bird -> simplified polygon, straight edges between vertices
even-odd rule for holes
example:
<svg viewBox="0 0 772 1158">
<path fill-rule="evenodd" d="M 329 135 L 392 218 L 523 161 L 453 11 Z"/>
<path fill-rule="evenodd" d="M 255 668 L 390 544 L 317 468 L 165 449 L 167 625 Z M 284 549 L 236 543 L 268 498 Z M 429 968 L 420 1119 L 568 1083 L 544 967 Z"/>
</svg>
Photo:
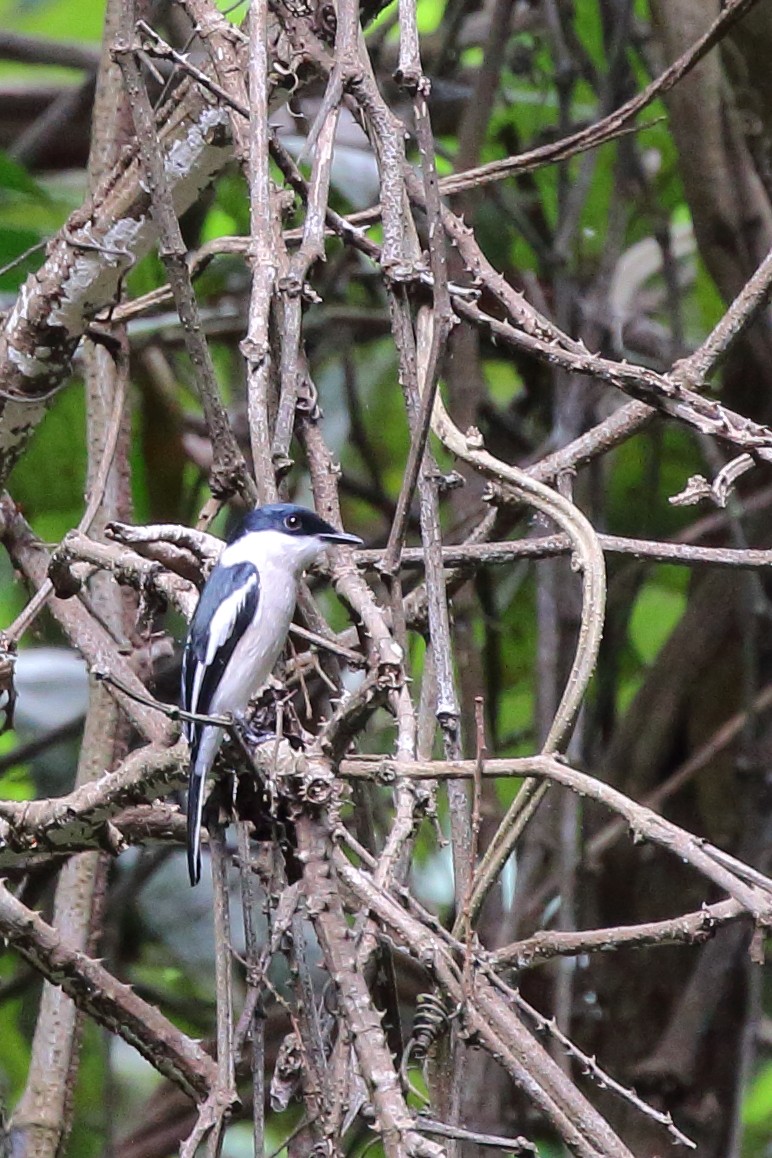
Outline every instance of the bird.
<svg viewBox="0 0 772 1158">
<path fill-rule="evenodd" d="M 336 529 L 312 511 L 294 504 L 279 503 L 262 506 L 248 512 L 229 539 L 204 586 L 189 627 L 183 653 L 180 703 L 186 714 L 241 717 L 252 697 L 265 685 L 284 646 L 294 612 L 300 581 L 304 570 L 330 545 L 362 546 L 360 537 Z M 190 751 L 187 815 L 187 859 L 191 885 L 197 885 L 201 873 L 200 836 L 205 782 L 223 739 L 223 727 L 188 718 L 183 720 Z"/>
</svg>

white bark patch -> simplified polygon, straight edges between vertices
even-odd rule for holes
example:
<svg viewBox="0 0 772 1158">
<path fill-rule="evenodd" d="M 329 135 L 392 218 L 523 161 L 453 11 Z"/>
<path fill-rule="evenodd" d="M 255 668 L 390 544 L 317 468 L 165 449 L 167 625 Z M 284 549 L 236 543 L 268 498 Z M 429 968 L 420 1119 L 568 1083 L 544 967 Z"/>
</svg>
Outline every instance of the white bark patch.
<svg viewBox="0 0 772 1158">
<path fill-rule="evenodd" d="M 4 394 L 0 407 L 0 478 L 5 478 L 21 454 L 32 432 L 42 421 L 49 403 L 33 397 L 36 390 L 51 390 L 64 381 L 73 347 L 97 312 L 115 301 L 122 276 L 149 250 L 158 233 L 148 213 L 139 211 L 144 202 L 135 165 L 94 209 L 92 219 L 83 226 L 68 225 L 51 245 L 46 263 L 21 288 L 0 334 L 4 340 L 5 370 L 2 374 Z M 207 107 L 195 123 L 187 122 L 176 130 L 181 138 L 169 144 L 167 167 L 172 185 L 175 208 L 179 214 L 189 207 L 231 156 L 227 112 L 216 107 Z M 12 395 L 28 391 L 28 400 L 15 402 Z"/>
<path fill-rule="evenodd" d="M 91 223 L 71 235 L 77 256 L 62 281 L 59 305 L 49 314 L 50 325 L 61 326 L 70 334 L 78 335 L 82 333 L 88 320 L 114 300 L 121 276 L 149 250 L 158 235 L 155 225 L 148 213 L 137 217 L 127 217 L 114 222 L 104 231 Z M 228 114 L 216 107 L 206 109 L 198 121 L 190 127 L 184 136 L 172 144 L 164 165 L 172 183 L 175 208 L 180 213 L 189 206 L 229 157 L 230 151 L 223 131 L 228 123 Z M 215 145 L 209 142 L 222 139 L 224 143 Z M 82 242 L 84 249 L 78 250 L 77 242 Z"/>
<path fill-rule="evenodd" d="M 226 140 L 229 123 L 229 116 L 225 110 L 215 106 L 205 110 L 199 119 L 189 130 L 186 136 L 173 142 L 165 159 L 164 167 L 167 174 L 174 185 L 175 201 L 186 180 L 193 175 L 199 178 L 202 167 L 201 159 L 205 157 L 208 150 L 215 150 L 218 156 L 222 153 L 222 145 L 216 147 L 211 143 L 215 140 Z M 197 193 L 202 186 L 198 184 L 196 189 Z"/>
<path fill-rule="evenodd" d="M 45 377 L 51 369 L 51 360 L 53 352 L 50 347 L 36 347 L 31 355 L 10 346 L 7 352 L 8 360 L 26 377 L 36 379 Z"/>
<path fill-rule="evenodd" d="M 137 220 L 125 219 L 116 222 L 99 238 L 89 225 L 80 231 L 76 239 L 84 244 L 62 283 L 60 303 L 49 315 L 50 324 L 64 327 L 71 334 L 81 334 L 84 328 L 84 323 L 100 309 L 111 302 L 116 294 L 120 276 L 132 266 L 140 255 L 149 248 L 152 238 L 152 222 L 146 215 Z"/>
<path fill-rule="evenodd" d="M 25 282 L 20 288 L 9 316 L 8 325 L 9 329 L 27 318 L 28 314 L 29 294 L 28 282 Z"/>
</svg>

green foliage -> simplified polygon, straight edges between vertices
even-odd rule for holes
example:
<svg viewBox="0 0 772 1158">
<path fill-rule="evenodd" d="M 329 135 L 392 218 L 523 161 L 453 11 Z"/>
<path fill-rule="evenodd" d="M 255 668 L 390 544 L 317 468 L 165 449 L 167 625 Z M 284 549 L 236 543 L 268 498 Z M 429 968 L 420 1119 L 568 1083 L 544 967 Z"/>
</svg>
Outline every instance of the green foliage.
<svg viewBox="0 0 772 1158">
<path fill-rule="evenodd" d="M 35 531 L 47 542 L 58 543 L 67 531 L 76 525 L 83 511 L 86 464 L 85 419 L 85 404 L 82 386 L 74 385 L 56 396 L 46 420 L 39 429 L 26 452 L 11 475 L 10 489 Z"/>
<path fill-rule="evenodd" d="M 75 1111 L 73 1129 L 69 1144 L 69 1152 L 79 1158 L 96 1158 L 104 1152 L 104 1147 L 111 1130 L 106 1087 L 108 1079 L 107 1052 L 110 1048 L 110 1038 L 105 1031 L 87 1019 L 84 1024 L 81 1057 L 75 1094 Z"/>
<path fill-rule="evenodd" d="M 607 47 L 604 40 L 600 6 L 595 4 L 580 4 L 575 6 L 574 13 L 574 26 L 576 34 L 584 50 L 589 56 L 595 66 L 601 74 L 605 71 L 607 64 Z"/>
<path fill-rule="evenodd" d="M 11 193 L 24 194 L 28 199 L 43 201 L 47 200 L 46 194 L 27 172 L 25 168 L 5 153 L 0 150 L 0 197 L 5 198 Z"/>
<path fill-rule="evenodd" d="M 16 291 L 29 272 L 38 267 L 43 258 L 42 243 L 63 221 L 68 209 L 63 199 L 52 195 L 30 176 L 25 167 L 0 150 L 0 291 Z"/>
<path fill-rule="evenodd" d="M 22 764 L 15 764 L 0 775 L 0 799 L 20 801 L 32 799 L 36 796 L 35 786 L 31 778 L 28 765 Z M 18 741 L 14 732 L 10 731 L 0 736 L 0 757 L 4 757 L 13 751 L 18 745 Z"/>
<path fill-rule="evenodd" d="M 79 0 L 77 11 L 77 25 L 73 24 L 73 8 L 69 0 L 37 0 L 33 3 L 20 3 L 16 0 L 0 0 L 0 26 L 6 29 L 63 41 L 69 40 L 97 44 L 101 41 L 104 24 L 104 0 Z M 39 65 L 35 77 L 47 80 L 72 77 L 72 70 Z M 23 66 L 3 64 L 3 71 L 13 71 L 17 76 L 22 72 Z"/>
<path fill-rule="evenodd" d="M 27 1028 L 25 1024 L 25 997 L 13 996 L 4 1001 L 2 1007 L 2 1035 L 3 1047 L 0 1056 L 0 1097 L 12 1104 L 17 1100 L 23 1090 L 29 1064 L 29 1044 Z M 10 952 L 0 953 L 0 987 L 10 986 L 28 971 L 28 967 Z"/>
<path fill-rule="evenodd" d="M 772 1134 L 772 1062 L 766 1062 L 761 1067 L 754 1079 L 746 1096 L 743 1108 L 744 1135 L 742 1153 L 743 1158 L 766 1158 L 769 1152 L 769 1141 Z"/>
<path fill-rule="evenodd" d="M 14 580 L 13 568 L 7 556 L 2 555 L 0 559 L 0 615 L 2 624 L 11 623 L 23 607 L 26 600 L 25 593 Z"/>
<path fill-rule="evenodd" d="M 522 378 L 513 362 L 505 359 L 486 358 L 483 366 L 486 382 L 491 400 L 501 407 L 511 403 L 514 398 L 521 394 L 523 387 Z"/>
<path fill-rule="evenodd" d="M 207 241 L 220 236 L 233 235 L 248 236 L 250 225 L 248 192 L 244 175 L 236 171 L 227 171 L 217 183 L 213 203 L 207 211 L 201 230 L 201 241 Z"/>
<path fill-rule="evenodd" d="M 237 25 L 241 24 L 245 18 L 249 7 L 247 0 L 244 0 L 240 3 L 233 0 L 216 0 L 216 5 L 222 12 L 226 14 L 231 22 Z"/>
<path fill-rule="evenodd" d="M 672 424 L 664 426 L 657 423 L 652 429 L 626 441 L 610 457 L 611 468 L 607 475 L 606 487 L 608 530 L 613 534 L 655 538 L 665 538 L 676 535 L 679 529 L 692 520 L 690 509 L 671 505 L 667 500 L 683 489 L 690 475 L 700 472 L 704 468 L 692 433 Z M 656 503 L 647 503 L 645 496 L 651 493 L 652 486 L 656 488 L 658 499 Z"/>
<path fill-rule="evenodd" d="M 131 268 L 125 280 L 127 294 L 132 297 L 139 297 L 156 289 L 167 281 L 163 264 L 157 252 L 153 250 Z"/>
<path fill-rule="evenodd" d="M 0 291 L 15 291 L 20 286 L 35 263 L 33 250 L 40 244 L 40 236 L 35 230 L 8 228 L 0 226 L 0 271 Z"/>
<path fill-rule="evenodd" d="M 688 573 L 682 568 L 662 565 L 651 571 L 635 602 L 630 620 L 630 639 L 641 663 L 649 664 L 654 660 L 680 619 L 686 606 Z"/>
<path fill-rule="evenodd" d="M 446 7 L 446 0 L 418 0 L 416 8 L 416 15 L 419 33 L 426 34 L 433 32 L 439 27 Z"/>
<path fill-rule="evenodd" d="M 696 255 L 696 269 L 695 292 L 694 296 L 698 310 L 695 328 L 702 332 L 710 332 L 724 313 L 724 304 L 717 290 L 715 283 L 707 271 L 703 261 Z"/>
</svg>

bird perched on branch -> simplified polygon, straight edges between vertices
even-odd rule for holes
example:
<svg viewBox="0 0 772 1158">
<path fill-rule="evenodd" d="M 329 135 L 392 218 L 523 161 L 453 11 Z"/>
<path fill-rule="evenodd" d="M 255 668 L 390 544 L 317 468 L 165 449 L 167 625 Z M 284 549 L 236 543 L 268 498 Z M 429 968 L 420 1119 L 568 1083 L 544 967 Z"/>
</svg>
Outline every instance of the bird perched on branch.
<svg viewBox="0 0 772 1158">
<path fill-rule="evenodd" d="M 186 712 L 207 716 L 241 716 L 250 700 L 267 681 L 285 643 L 295 606 L 302 573 L 329 544 L 361 546 L 361 538 L 338 530 L 311 511 L 292 504 L 271 504 L 249 512 L 229 541 L 204 586 L 187 635 L 182 664 L 182 707 Z M 188 719 L 184 729 L 191 749 L 187 815 L 187 847 L 189 876 L 194 886 L 200 878 L 200 834 L 205 782 L 225 733 L 221 727 Z"/>
</svg>

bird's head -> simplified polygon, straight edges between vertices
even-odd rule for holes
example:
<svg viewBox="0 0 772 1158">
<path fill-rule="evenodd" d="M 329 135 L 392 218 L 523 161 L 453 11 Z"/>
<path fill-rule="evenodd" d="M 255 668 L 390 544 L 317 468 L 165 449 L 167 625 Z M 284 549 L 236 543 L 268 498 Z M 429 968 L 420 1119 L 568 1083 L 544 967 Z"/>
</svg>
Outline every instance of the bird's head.
<svg viewBox="0 0 772 1158">
<path fill-rule="evenodd" d="M 363 541 L 358 536 L 338 530 L 309 509 L 293 504 L 270 504 L 256 509 L 246 515 L 230 542 L 234 544 L 249 537 L 256 550 L 263 552 L 269 551 L 278 561 L 298 574 L 315 560 L 322 550 L 332 545 L 362 546 Z"/>
</svg>

